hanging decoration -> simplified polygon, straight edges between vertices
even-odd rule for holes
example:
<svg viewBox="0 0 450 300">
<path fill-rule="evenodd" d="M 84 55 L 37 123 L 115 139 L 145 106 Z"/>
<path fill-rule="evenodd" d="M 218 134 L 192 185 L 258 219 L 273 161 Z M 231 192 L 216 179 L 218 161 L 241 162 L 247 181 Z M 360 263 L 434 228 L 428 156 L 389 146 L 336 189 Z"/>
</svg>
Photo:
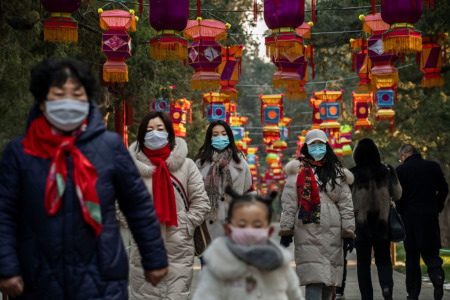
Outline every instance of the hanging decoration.
<svg viewBox="0 0 450 300">
<path fill-rule="evenodd" d="M 278 124 L 283 117 L 283 98 L 284 94 L 280 94 L 276 95 L 260 95 L 261 103 L 261 121 L 264 125 L 263 130 L 263 137 L 264 143 L 270 145 L 276 140 L 280 140 L 280 129 Z"/>
<path fill-rule="evenodd" d="M 364 38 L 362 39 L 352 39 L 350 40 L 352 48 L 355 50 L 352 56 L 352 71 L 356 71 L 358 76 L 360 77 L 360 81 L 357 88 L 358 92 L 369 92 L 373 90 L 373 86 L 371 80 L 371 67 L 372 63 L 369 57 L 367 47 L 367 42 Z M 361 49 L 359 52 L 356 50 Z"/>
<path fill-rule="evenodd" d="M 186 129 L 184 125 L 187 121 L 187 116 L 189 111 L 190 115 L 189 123 L 192 123 L 192 108 L 191 110 L 192 101 L 189 101 L 185 98 L 179 99 L 174 101 L 174 103 L 170 103 L 170 117 L 172 121 L 174 130 L 176 136 L 181 137 L 186 137 Z"/>
<path fill-rule="evenodd" d="M 168 99 L 160 98 L 156 99 L 153 99 L 153 100 L 151 104 L 151 109 L 154 111 L 161 111 L 166 113 L 170 113 L 169 112 L 170 103 Z"/>
<path fill-rule="evenodd" d="M 247 152 L 247 162 L 249 166 L 252 176 L 252 180 L 255 184 L 256 183 L 258 182 L 259 164 L 259 158 L 256 154 L 258 151 L 258 147 L 248 147 Z"/>
<path fill-rule="evenodd" d="M 369 118 L 371 106 L 369 105 L 373 105 L 373 93 L 362 93 L 358 94 L 356 93 L 352 93 L 353 99 L 353 112 L 357 119 L 355 126 L 355 130 L 366 129 L 371 129 L 371 123 L 368 118 Z"/>
<path fill-rule="evenodd" d="M 442 59 L 442 54 L 441 47 L 433 36 L 427 36 L 423 38 L 422 52 L 417 54 L 420 56 L 420 68 L 424 75 L 421 84 L 422 87 L 432 87 L 443 86 L 444 80 L 440 73 L 439 73 L 442 69 L 443 64 Z M 440 34 L 440 40 L 445 42 L 445 35 Z"/>
<path fill-rule="evenodd" d="M 408 53 L 415 52 L 420 52 L 422 49 L 422 43 L 421 32 L 414 27 L 414 24 L 422 17 L 422 4 L 423 0 L 381 0 L 381 16 L 384 22 L 390 25 L 390 28 L 382 34 L 383 42 L 383 48 L 384 52 L 392 51 L 396 53 L 400 53 L 404 52 Z"/>
<path fill-rule="evenodd" d="M 164 61 L 185 61 L 187 57 L 187 40 L 182 37 L 181 33 L 186 27 L 189 14 L 189 0 L 167 0 L 163 1 L 157 0 L 149 0 L 150 16 L 150 24 L 157 32 L 156 36 L 150 38 L 151 56 L 154 59 Z"/>
<path fill-rule="evenodd" d="M 131 57 L 131 38 L 126 31 L 136 31 L 136 18 L 133 9 L 129 12 L 121 10 L 116 10 L 104 11 L 99 8 L 100 18 L 100 27 L 107 32 L 103 33 L 102 42 L 102 50 L 107 58 L 107 62 L 103 65 L 103 78 L 105 82 L 128 82 L 128 68 L 124 61 L 130 57 Z"/>
<path fill-rule="evenodd" d="M 208 89 L 210 90 L 220 88 L 220 75 L 217 71 L 217 69 L 222 62 L 222 47 L 217 41 L 227 38 L 227 30 L 231 26 L 215 20 L 203 20 L 199 16 L 196 20 L 191 20 L 187 22 L 187 25 L 184 31 L 184 37 L 194 41 L 188 48 L 188 59 L 189 65 L 195 69 L 195 72 L 191 79 L 191 89 L 196 90 Z"/>
<path fill-rule="evenodd" d="M 57 0 L 40 0 L 43 8 L 51 13 L 51 15 L 44 23 L 44 41 L 61 43 L 74 42 L 78 42 L 78 24 L 71 14 L 77 10 L 78 10 L 81 4 L 81 0 L 67 0 L 63 1 Z"/>
<path fill-rule="evenodd" d="M 329 138 L 339 138 L 340 134 L 340 123 L 336 121 L 340 116 L 341 112 L 342 100 L 342 95 L 344 91 L 330 91 L 324 90 L 321 92 L 313 92 L 314 100 L 320 100 L 321 102 L 319 106 L 320 118 L 323 121 L 320 125 L 320 129 L 324 131 L 328 134 Z"/>
<path fill-rule="evenodd" d="M 394 128 L 395 112 L 392 108 L 394 101 L 394 90 L 390 89 L 381 89 L 376 92 L 376 101 L 378 109 L 376 116 L 376 121 L 390 121 L 391 125 L 391 134 L 393 135 Z"/>
<path fill-rule="evenodd" d="M 234 136 L 236 147 L 237 145 L 238 150 L 245 152 L 247 148 L 247 144 L 244 140 L 245 136 L 245 130 L 244 126 L 245 126 L 248 119 L 247 117 L 236 116 L 232 116 L 228 119 L 230 119 L 230 126 L 232 130 Z"/>
<path fill-rule="evenodd" d="M 319 108 L 322 101 L 322 100 L 314 98 L 316 97 L 311 97 L 310 100 L 310 105 L 313 109 L 312 114 L 312 121 L 313 125 L 311 126 L 311 130 L 314 129 L 320 129 L 320 126 L 323 121 L 321 118 L 320 114 L 320 110 Z"/>
<path fill-rule="evenodd" d="M 222 62 L 219 66 L 220 82 L 221 88 L 220 93 L 229 95 L 231 100 L 237 100 L 237 91 L 235 86 L 238 82 L 239 78 L 241 74 L 241 57 L 243 53 L 243 45 L 238 45 L 231 47 L 227 46 L 222 48 Z"/>
<path fill-rule="evenodd" d="M 206 117 L 208 122 L 219 120 L 225 121 L 225 122 L 229 123 L 229 111 L 226 110 L 231 106 L 229 106 L 230 100 L 228 95 L 217 93 L 210 92 L 203 95 L 203 115 L 205 112 L 205 103 L 206 105 Z M 228 112 L 228 117 L 227 115 Z"/>
<path fill-rule="evenodd" d="M 302 133 L 303 134 L 298 136 L 297 147 L 295 155 L 295 158 L 299 157 L 301 153 L 300 154 L 301 148 L 302 148 L 304 144 L 305 138 L 306 133 L 302 132 Z"/>
<path fill-rule="evenodd" d="M 351 155 L 352 153 L 351 143 L 352 141 L 352 126 L 348 125 L 342 125 L 341 128 L 341 137 L 340 142 L 342 145 L 342 154 L 345 155 Z"/>
<path fill-rule="evenodd" d="M 340 131 L 338 137 L 333 137 L 329 138 L 329 142 L 333 150 L 336 155 L 336 156 L 341 157 L 343 156 L 343 146 L 341 142 Z"/>
<path fill-rule="evenodd" d="M 115 132 L 119 134 L 123 140 L 128 149 L 128 126 L 133 125 L 133 103 L 131 98 L 130 101 L 122 101 L 121 106 L 116 107 L 114 112 L 115 126 Z"/>
</svg>

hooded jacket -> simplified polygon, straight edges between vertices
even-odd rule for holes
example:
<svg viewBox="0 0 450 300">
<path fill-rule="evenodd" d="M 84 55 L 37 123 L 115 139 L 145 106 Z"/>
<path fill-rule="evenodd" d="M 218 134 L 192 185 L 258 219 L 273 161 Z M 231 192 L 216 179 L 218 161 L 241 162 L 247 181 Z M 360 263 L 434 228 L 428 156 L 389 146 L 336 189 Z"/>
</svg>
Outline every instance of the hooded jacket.
<svg viewBox="0 0 450 300">
<path fill-rule="evenodd" d="M 203 221 L 210 208 L 209 200 L 206 193 L 201 175 L 194 162 L 187 157 L 188 151 L 186 142 L 180 138 L 176 138 L 176 144 L 166 161 L 169 172 L 181 183 L 182 187 L 172 179 L 176 201 L 178 227 L 166 227 L 165 223 L 161 223 L 161 231 L 167 251 L 169 263 L 169 273 L 158 286 L 154 287 L 144 279 L 140 256 L 134 243 L 132 242 L 130 260 L 130 299 L 156 299 L 179 300 L 188 299 L 192 280 L 195 248 L 193 238 L 195 227 L 199 226 Z M 136 142 L 129 146 L 129 151 L 140 173 L 149 192 L 153 194 L 153 176 L 155 168 L 145 154 L 136 148 Z M 186 193 L 188 199 L 184 199 L 183 188 Z"/>
<path fill-rule="evenodd" d="M 106 131 L 96 104 L 91 102 L 87 128 L 75 141 L 75 145 L 96 169 L 98 176 L 96 186 L 102 214 L 102 231 L 97 239 L 91 226 L 84 221 L 74 186 L 72 158 L 67 156 L 67 181 L 60 208 L 56 214 L 49 217 L 44 206 L 45 190 L 51 159 L 44 159 L 25 154 L 22 142 L 24 135 L 10 142 L 3 153 L 0 167 L 0 279 L 21 275 L 24 281 L 24 292 L 20 299 L 77 299 L 81 300 L 94 299 L 122 300 L 127 298 L 127 284 L 128 266 L 126 253 L 119 232 L 119 225 L 115 217 L 115 204 L 116 198 L 127 220 L 142 255 L 142 264 L 147 271 L 167 267 L 167 258 L 156 214 L 149 194 L 122 140 L 117 134 Z M 41 114 L 36 104 L 30 113 L 29 124 Z"/>
<path fill-rule="evenodd" d="M 288 176 L 281 199 L 283 212 L 281 216 L 280 225 L 281 229 L 279 236 L 294 236 L 296 269 L 302 286 L 313 283 L 323 283 L 328 286 L 341 286 L 343 273 L 344 260 L 342 238 L 353 237 L 355 228 L 353 206 L 349 184 L 353 183 L 353 174 L 345 168 L 343 171 L 346 177 L 338 177 L 336 186 L 332 190 L 331 183 L 327 183 L 327 191 L 318 190 L 321 203 L 320 224 L 303 224 L 302 220 L 298 219 L 299 209 L 299 202 L 296 183 L 300 167 L 300 161 L 296 159 L 286 165 L 285 171 Z M 315 175 L 317 182 L 320 183 L 319 177 Z"/>
<path fill-rule="evenodd" d="M 276 245 L 272 245 L 278 248 L 282 256 L 282 261 L 281 266 L 271 271 L 263 270 L 240 259 L 230 251 L 227 245 L 228 237 L 218 237 L 207 249 L 204 256 L 205 264 L 201 272 L 200 277 L 199 284 L 195 293 L 193 300 L 251 300 L 255 299 L 268 300 L 293 300 L 302 299 L 297 276 L 290 264 L 292 258 L 290 252 Z"/>
</svg>

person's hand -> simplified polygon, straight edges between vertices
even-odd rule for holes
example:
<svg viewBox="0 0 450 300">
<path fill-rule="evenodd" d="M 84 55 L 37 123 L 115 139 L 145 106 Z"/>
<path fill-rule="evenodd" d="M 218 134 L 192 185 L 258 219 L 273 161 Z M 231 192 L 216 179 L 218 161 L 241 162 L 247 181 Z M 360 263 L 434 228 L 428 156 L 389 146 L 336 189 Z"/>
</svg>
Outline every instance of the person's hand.
<svg viewBox="0 0 450 300">
<path fill-rule="evenodd" d="M 352 238 L 344 238 L 343 240 L 344 246 L 344 250 L 345 252 L 349 252 L 351 253 L 353 251 L 354 247 L 354 242 Z"/>
<path fill-rule="evenodd" d="M 293 242 L 293 237 L 291 236 L 282 236 L 280 240 L 280 245 L 284 246 L 284 247 L 288 248 L 291 243 Z"/>
<path fill-rule="evenodd" d="M 168 271 L 168 267 L 165 268 L 151 271 L 145 271 L 145 280 L 150 283 L 154 286 L 157 286 L 160 281 L 167 275 Z"/>
<path fill-rule="evenodd" d="M 24 285 L 23 281 L 21 276 L 17 276 L 6 279 L 0 279 L 0 292 L 12 297 L 17 297 L 21 295 L 23 293 Z"/>
</svg>

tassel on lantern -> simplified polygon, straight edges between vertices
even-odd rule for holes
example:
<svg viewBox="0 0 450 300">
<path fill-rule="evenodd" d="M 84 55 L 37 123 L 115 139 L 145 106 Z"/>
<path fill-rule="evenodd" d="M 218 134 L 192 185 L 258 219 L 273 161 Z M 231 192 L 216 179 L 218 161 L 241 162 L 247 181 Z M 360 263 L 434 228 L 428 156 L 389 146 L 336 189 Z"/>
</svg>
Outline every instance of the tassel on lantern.
<svg viewBox="0 0 450 300">
<path fill-rule="evenodd" d="M 422 49 L 422 40 L 420 31 L 416 30 L 413 26 L 405 23 L 401 24 L 397 24 L 391 25 L 391 28 L 383 34 L 383 51 L 386 52 L 392 51 L 396 53 L 403 52 L 411 53 L 412 52 L 420 52 Z"/>
<path fill-rule="evenodd" d="M 72 17 L 70 13 L 52 13 L 50 18 L 47 19 L 44 23 L 44 41 L 64 43 L 69 42 L 78 42 L 78 32 L 77 21 Z"/>
</svg>

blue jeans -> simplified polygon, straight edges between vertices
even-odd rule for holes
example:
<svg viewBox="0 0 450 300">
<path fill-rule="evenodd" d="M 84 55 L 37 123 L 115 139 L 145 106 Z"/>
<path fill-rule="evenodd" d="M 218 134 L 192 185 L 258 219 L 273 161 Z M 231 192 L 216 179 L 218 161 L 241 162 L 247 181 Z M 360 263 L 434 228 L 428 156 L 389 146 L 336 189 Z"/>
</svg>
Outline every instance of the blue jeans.
<svg viewBox="0 0 450 300">
<path fill-rule="evenodd" d="M 305 300 L 332 300 L 333 288 L 332 286 L 326 286 L 325 284 L 321 283 L 316 283 L 312 284 L 306 284 Z"/>
</svg>

